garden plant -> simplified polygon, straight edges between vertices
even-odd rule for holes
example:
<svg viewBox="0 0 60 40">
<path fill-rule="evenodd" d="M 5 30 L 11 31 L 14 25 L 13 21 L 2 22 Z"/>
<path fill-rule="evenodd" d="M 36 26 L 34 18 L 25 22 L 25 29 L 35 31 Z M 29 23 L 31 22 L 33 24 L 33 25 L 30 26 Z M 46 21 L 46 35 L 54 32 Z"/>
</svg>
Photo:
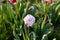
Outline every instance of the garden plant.
<svg viewBox="0 0 60 40">
<path fill-rule="evenodd" d="M 60 40 L 60 0 L 0 0 L 0 40 Z"/>
</svg>

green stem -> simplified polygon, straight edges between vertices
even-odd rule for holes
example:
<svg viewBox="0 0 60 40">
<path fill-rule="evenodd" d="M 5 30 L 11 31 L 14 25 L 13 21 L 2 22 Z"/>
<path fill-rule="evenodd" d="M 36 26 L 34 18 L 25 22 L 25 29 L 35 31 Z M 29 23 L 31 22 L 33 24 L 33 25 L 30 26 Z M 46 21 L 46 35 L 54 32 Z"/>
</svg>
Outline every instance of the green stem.
<svg viewBox="0 0 60 40">
<path fill-rule="evenodd" d="M 28 31 L 26 30 L 26 26 L 24 26 L 25 35 L 25 39 L 27 40 L 31 40 L 29 38 L 29 34 L 27 32 L 29 32 L 29 28 Z"/>
<path fill-rule="evenodd" d="M 41 28 L 42 30 L 45 25 L 47 16 L 47 8 L 48 10 L 46 3 L 44 7 L 44 11 L 45 15 L 44 13 L 44 19 L 41 25 Z"/>
</svg>

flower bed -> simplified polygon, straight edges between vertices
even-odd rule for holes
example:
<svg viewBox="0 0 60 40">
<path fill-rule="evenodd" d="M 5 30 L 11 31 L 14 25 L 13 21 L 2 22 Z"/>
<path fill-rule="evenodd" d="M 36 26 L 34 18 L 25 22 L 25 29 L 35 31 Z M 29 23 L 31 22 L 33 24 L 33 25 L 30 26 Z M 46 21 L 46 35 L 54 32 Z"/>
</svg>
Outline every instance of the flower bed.
<svg viewBox="0 0 60 40">
<path fill-rule="evenodd" d="M 60 40 L 60 0 L 2 0 L 4 1 L 1 0 L 0 3 L 0 40 Z"/>
</svg>

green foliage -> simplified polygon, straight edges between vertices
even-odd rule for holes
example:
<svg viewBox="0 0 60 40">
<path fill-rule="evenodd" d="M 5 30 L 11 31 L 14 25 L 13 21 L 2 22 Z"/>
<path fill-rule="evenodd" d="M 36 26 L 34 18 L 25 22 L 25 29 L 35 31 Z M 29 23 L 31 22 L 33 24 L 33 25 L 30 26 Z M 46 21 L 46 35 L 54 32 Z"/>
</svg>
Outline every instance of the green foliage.
<svg viewBox="0 0 60 40">
<path fill-rule="evenodd" d="M 55 39 L 60 40 L 60 1 L 58 0 L 56 0 L 58 1 L 54 0 L 54 2 L 50 4 L 44 2 L 44 0 L 18 0 L 18 3 L 15 5 L 12 4 L 7 0 L 5 4 L 1 2 L 0 3 L 0 40 L 53 40 L 53 38 L 57 38 Z M 24 18 L 27 14 L 29 14 L 33 15 L 36 19 L 36 20 L 32 27 L 29 27 L 29 28 L 25 25 L 23 20 Z"/>
</svg>

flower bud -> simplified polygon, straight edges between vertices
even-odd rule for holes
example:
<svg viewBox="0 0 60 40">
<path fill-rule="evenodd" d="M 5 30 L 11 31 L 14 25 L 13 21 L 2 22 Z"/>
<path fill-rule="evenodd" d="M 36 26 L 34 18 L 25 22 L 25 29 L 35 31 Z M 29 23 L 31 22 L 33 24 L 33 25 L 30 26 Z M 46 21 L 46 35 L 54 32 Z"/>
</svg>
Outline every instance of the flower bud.
<svg viewBox="0 0 60 40">
<path fill-rule="evenodd" d="M 14 6 L 17 2 L 17 0 L 9 0 L 11 4 L 12 3 Z"/>
<path fill-rule="evenodd" d="M 35 21 L 35 17 L 29 14 L 26 16 L 25 15 L 24 21 L 25 25 L 29 26 L 28 27 L 33 25 Z"/>
<path fill-rule="evenodd" d="M 52 3 L 54 1 L 52 0 L 45 0 L 46 3 Z"/>
</svg>

